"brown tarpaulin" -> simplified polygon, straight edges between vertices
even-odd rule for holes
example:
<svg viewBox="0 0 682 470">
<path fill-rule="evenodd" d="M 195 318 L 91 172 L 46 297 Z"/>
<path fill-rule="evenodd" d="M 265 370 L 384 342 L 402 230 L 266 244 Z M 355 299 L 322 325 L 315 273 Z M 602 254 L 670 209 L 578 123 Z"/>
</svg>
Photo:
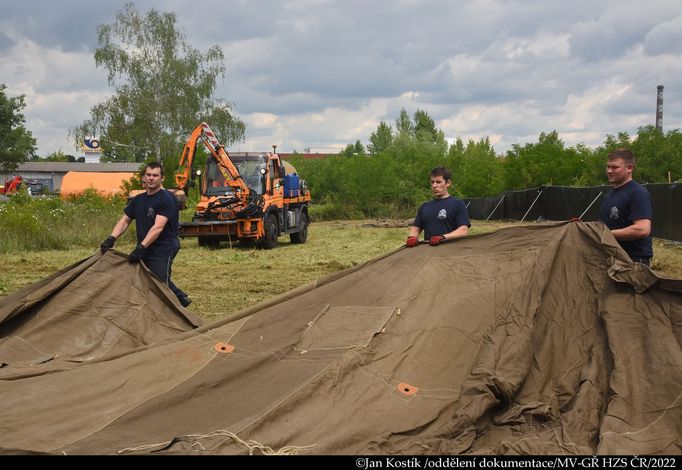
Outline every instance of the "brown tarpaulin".
<svg viewBox="0 0 682 470">
<path fill-rule="evenodd" d="M 175 296 L 163 283 L 140 264 L 130 265 L 125 256 L 112 250 L 105 257 L 98 253 L 92 257 L 66 268 L 35 284 L 0 300 L 0 378 L 39 373 L 55 368 L 70 368 L 75 364 L 84 363 L 116 354 L 128 353 L 137 347 L 176 337 L 178 333 L 190 330 L 202 323 L 198 317 L 181 307 Z"/>
<path fill-rule="evenodd" d="M 278 451 L 315 454 L 424 453 L 567 454 L 679 454 L 682 446 L 682 282 L 658 278 L 644 266 L 632 264 L 601 223 L 559 223 L 506 229 L 432 247 L 425 245 L 399 251 L 291 292 L 222 321 L 188 332 L 164 330 L 157 342 L 131 342 L 127 352 L 122 344 L 109 355 L 100 338 L 93 338 L 95 354 L 68 362 L 35 340 L 16 330 L 2 329 L 5 357 L 21 356 L 25 343 L 45 353 L 14 365 L 10 359 L 0 373 L 2 446 L 6 452 L 109 453 L 237 453 Z M 39 326 L 52 342 L 72 343 L 73 332 L 60 326 L 71 307 L 53 304 L 55 322 Z M 88 276 L 93 303 L 111 280 L 108 268 Z M 171 322 L 160 302 L 141 315 Z M 0 300 L 0 319 L 8 317 L 10 298 Z M 107 322 L 132 315 L 115 307 Z M 139 277 L 132 276 L 127 290 L 138 289 L 144 298 Z M 118 280 L 137 267 L 113 261 L 121 269 Z M 77 343 L 84 346 L 88 335 L 76 333 Z M 95 264 L 115 258 L 114 254 L 95 260 Z M 25 315 L 15 309 L 13 322 Z M 118 289 L 123 305 L 129 298 Z"/>
</svg>

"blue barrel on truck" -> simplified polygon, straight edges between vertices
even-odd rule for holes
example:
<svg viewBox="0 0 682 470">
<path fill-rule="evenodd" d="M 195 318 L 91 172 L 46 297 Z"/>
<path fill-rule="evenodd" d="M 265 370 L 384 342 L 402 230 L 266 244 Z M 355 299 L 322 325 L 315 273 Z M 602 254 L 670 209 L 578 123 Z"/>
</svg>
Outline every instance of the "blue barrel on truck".
<svg viewBox="0 0 682 470">
<path fill-rule="evenodd" d="M 298 197 L 300 194 L 300 188 L 299 190 L 300 182 L 299 177 L 296 173 L 285 175 L 283 185 L 284 193 L 284 197 L 290 198 L 293 197 Z"/>
</svg>

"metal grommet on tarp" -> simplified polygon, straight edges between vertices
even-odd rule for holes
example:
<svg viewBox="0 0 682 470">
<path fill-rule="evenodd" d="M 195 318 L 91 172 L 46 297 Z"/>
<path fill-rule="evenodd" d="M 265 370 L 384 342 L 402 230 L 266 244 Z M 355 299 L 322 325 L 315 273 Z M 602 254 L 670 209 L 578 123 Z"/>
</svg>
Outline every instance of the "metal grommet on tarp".
<svg viewBox="0 0 682 470">
<path fill-rule="evenodd" d="M 397 389 L 403 394 L 408 396 L 412 396 L 416 394 L 418 390 L 418 388 L 409 384 L 405 383 L 401 383 L 397 385 Z"/>
<path fill-rule="evenodd" d="M 228 354 L 234 351 L 235 347 L 232 345 L 227 343 L 219 342 L 217 343 L 216 343 L 214 347 L 217 352 L 222 353 Z"/>
</svg>

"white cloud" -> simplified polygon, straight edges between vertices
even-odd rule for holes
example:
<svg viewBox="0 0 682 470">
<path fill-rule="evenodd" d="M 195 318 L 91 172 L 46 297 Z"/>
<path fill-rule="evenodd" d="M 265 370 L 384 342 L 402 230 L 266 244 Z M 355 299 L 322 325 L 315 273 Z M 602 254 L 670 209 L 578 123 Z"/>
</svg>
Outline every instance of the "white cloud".
<svg viewBox="0 0 682 470">
<path fill-rule="evenodd" d="M 96 90 L 89 88 L 94 85 L 105 85 L 103 74 L 95 70 L 91 54 L 80 52 L 66 52 L 58 48 L 45 48 L 26 38 L 17 38 L 15 44 L 0 57 L 0 82 L 9 84 L 6 93 L 11 96 L 25 95 L 26 108 L 22 111 L 26 118 L 26 126 L 37 139 L 39 154 L 46 155 L 61 148 L 65 153 L 75 153 L 74 145 L 68 136 L 68 130 L 87 118 L 90 108 L 94 105 L 106 99 L 108 91 L 102 87 Z"/>
<path fill-rule="evenodd" d="M 595 122 L 597 118 L 604 115 L 604 109 L 612 102 L 620 100 L 631 88 L 630 84 L 610 83 L 603 86 L 587 90 L 579 95 L 570 94 L 564 106 L 560 115 L 563 128 L 574 130 L 583 130 L 596 127 L 598 123 Z"/>
<path fill-rule="evenodd" d="M 669 20 L 656 25 L 647 33 L 644 39 L 644 47 L 648 54 L 668 54 L 677 55 L 682 54 L 682 15 L 679 15 Z"/>
<path fill-rule="evenodd" d="M 276 115 L 268 113 L 252 113 L 252 114 L 243 116 L 244 119 L 249 126 L 256 129 L 260 129 L 273 127 L 278 121 L 278 117 Z"/>
<path fill-rule="evenodd" d="M 569 34 L 550 34 L 543 32 L 536 37 L 532 38 L 520 38 L 514 37 L 501 41 L 500 48 L 503 57 L 508 60 L 522 60 L 527 58 L 551 60 L 552 62 L 568 58 L 570 50 Z"/>
<path fill-rule="evenodd" d="M 512 144 L 536 140 L 540 132 L 557 130 L 567 144 L 599 145 L 607 134 L 622 131 L 633 133 L 642 125 L 653 123 L 656 85 L 665 84 L 664 128 L 682 128 L 682 89 L 678 84 L 682 69 L 682 4 L 676 0 L 654 0 L 646 4 L 635 0 L 518 1 L 484 0 L 453 2 L 442 0 L 379 2 L 315 0 L 301 1 L 220 1 L 140 0 L 135 3 L 140 10 L 174 11 L 192 46 L 203 51 L 218 43 L 226 55 L 227 78 L 217 89 L 217 96 L 234 103 L 234 112 L 247 123 L 247 138 L 241 149 L 264 150 L 277 143 L 279 152 L 314 147 L 342 147 L 359 139 L 365 144 L 381 119 L 392 124 L 401 109 L 428 111 L 449 138 L 479 139 L 488 136 L 498 152 L 508 150 Z M 0 20 L 0 83 L 7 83 L 9 95 L 25 93 L 27 125 L 37 138 L 42 156 L 60 148 L 70 152 L 67 130 L 87 118 L 90 108 L 111 94 L 104 71 L 95 69 L 92 53 L 97 46 L 96 24 L 110 23 L 125 1 L 105 2 L 95 10 L 86 0 L 66 0 L 50 3 L 28 0 L 7 5 Z"/>
</svg>

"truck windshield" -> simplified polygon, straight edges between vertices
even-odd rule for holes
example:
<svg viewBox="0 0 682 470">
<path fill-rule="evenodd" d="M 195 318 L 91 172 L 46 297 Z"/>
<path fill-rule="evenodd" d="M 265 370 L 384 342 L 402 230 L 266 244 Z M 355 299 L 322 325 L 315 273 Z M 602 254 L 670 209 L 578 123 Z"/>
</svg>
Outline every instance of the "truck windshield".
<svg viewBox="0 0 682 470">
<path fill-rule="evenodd" d="M 267 159 L 264 155 L 255 154 L 244 156 L 230 156 L 233 163 L 239 172 L 247 186 L 258 195 L 263 195 L 263 180 L 261 176 L 260 169 L 265 167 Z M 225 175 L 229 176 L 226 170 L 221 171 L 221 168 L 216 160 L 212 158 L 208 158 L 205 171 L 205 196 L 227 196 L 232 195 L 232 190 L 226 182 Z"/>
</svg>

